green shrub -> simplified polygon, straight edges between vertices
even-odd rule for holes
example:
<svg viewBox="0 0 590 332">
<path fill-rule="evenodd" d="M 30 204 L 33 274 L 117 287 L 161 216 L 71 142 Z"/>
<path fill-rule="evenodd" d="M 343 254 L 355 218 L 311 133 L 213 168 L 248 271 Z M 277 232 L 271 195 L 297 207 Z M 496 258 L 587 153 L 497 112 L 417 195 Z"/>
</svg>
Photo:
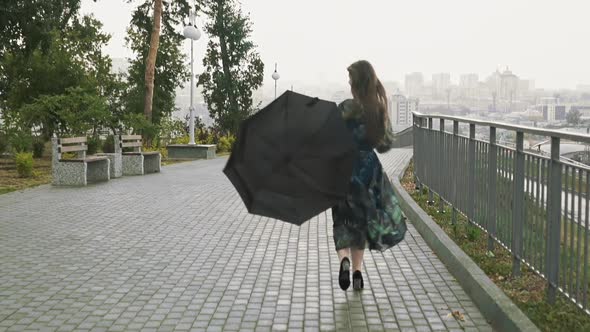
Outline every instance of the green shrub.
<svg viewBox="0 0 590 332">
<path fill-rule="evenodd" d="M 61 154 L 61 159 L 66 160 L 73 159 L 77 159 L 78 157 L 78 156 L 77 152 L 66 152 Z"/>
<path fill-rule="evenodd" d="M 471 225 L 470 224 L 466 226 L 467 228 L 467 237 L 469 241 L 475 241 L 479 238 L 481 234 L 481 231 L 477 226 Z"/>
<path fill-rule="evenodd" d="M 235 138 L 232 134 L 228 136 L 224 136 L 220 137 L 218 142 L 217 145 L 217 150 L 220 152 L 231 152 Z"/>
<path fill-rule="evenodd" d="M 113 153 L 115 152 L 114 145 L 114 136 L 112 135 L 108 135 L 102 145 L 102 151 L 105 153 Z"/>
<path fill-rule="evenodd" d="M 33 154 L 28 152 L 20 152 L 15 155 L 15 160 L 17 172 L 20 177 L 31 177 L 33 174 Z"/>
<path fill-rule="evenodd" d="M 87 144 L 88 148 L 87 151 L 87 155 L 93 155 L 97 153 L 98 152 L 98 148 L 101 142 L 99 138 L 97 137 L 88 137 L 87 140 Z"/>
<path fill-rule="evenodd" d="M 33 143 L 32 147 L 33 149 L 33 157 L 36 158 L 40 158 L 44 155 L 43 154 L 45 147 L 45 141 L 44 143 L 42 139 L 36 139 Z"/>
<path fill-rule="evenodd" d="M 167 160 L 168 158 L 168 151 L 166 147 L 160 147 L 159 150 L 161 155 L 161 159 L 163 160 Z"/>
<path fill-rule="evenodd" d="M 183 135 L 185 136 L 178 137 L 172 140 L 173 144 L 188 144 L 190 140 L 190 137 L 187 135 Z"/>
<path fill-rule="evenodd" d="M 28 152 L 32 150 L 33 138 L 31 134 L 25 132 L 19 131 L 11 135 L 9 140 L 12 148 L 15 152 Z"/>
</svg>

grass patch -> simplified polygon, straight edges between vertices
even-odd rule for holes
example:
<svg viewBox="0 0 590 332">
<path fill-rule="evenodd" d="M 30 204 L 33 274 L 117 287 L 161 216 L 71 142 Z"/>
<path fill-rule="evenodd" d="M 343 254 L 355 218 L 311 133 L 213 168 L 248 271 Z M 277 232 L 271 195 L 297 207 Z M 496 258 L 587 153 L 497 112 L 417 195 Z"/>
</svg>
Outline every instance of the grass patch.
<svg viewBox="0 0 590 332">
<path fill-rule="evenodd" d="M 462 214 L 457 213 L 457 222 L 452 224 L 452 212 L 449 206 L 445 206 L 445 213 L 437 213 L 438 202 L 431 206 L 427 204 L 427 192 L 416 190 L 413 181 L 413 161 L 406 171 L 402 180 L 402 184 L 406 190 L 412 197 L 462 250 L 471 257 L 488 276 L 531 320 L 538 327 L 543 331 L 590 331 L 590 316 L 559 293 L 555 305 L 549 305 L 546 301 L 546 281 L 523 264 L 520 277 L 516 278 L 511 276 L 512 266 L 512 257 L 509 251 L 498 245 L 491 254 L 487 249 L 487 234 L 478 227 L 468 222 Z"/>
<path fill-rule="evenodd" d="M 14 159 L 10 158 L 0 158 L 0 195 L 2 194 L 34 187 L 45 184 L 49 184 L 52 180 L 51 161 L 51 156 L 45 156 L 42 158 L 34 158 L 33 176 L 29 178 L 23 178 L 19 176 Z M 162 166 L 167 166 L 193 160 L 176 160 L 166 159 L 162 158 Z M 217 157 L 224 157 L 230 155 L 230 152 L 217 153 Z"/>
<path fill-rule="evenodd" d="M 31 178 L 24 178 L 19 176 L 14 159 L 10 159 L 0 158 L 0 194 L 3 194 L 45 184 L 51 183 L 51 159 L 47 157 L 34 159 L 33 173 Z"/>
</svg>

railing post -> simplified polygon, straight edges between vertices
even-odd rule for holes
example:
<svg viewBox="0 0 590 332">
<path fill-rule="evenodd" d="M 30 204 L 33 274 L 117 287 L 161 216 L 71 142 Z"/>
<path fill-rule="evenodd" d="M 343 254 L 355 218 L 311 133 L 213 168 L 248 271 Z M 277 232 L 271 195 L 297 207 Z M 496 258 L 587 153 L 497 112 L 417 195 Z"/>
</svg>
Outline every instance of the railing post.
<svg viewBox="0 0 590 332">
<path fill-rule="evenodd" d="M 457 211 L 456 207 L 457 203 L 457 182 L 458 176 L 462 176 L 459 174 L 457 174 L 458 164 L 458 148 L 459 140 L 458 136 L 459 132 L 459 123 L 456 119 L 453 122 L 453 136 L 451 152 L 451 168 L 452 177 L 451 175 L 452 187 L 452 225 L 456 224 L 457 218 Z"/>
<path fill-rule="evenodd" d="M 488 219 L 487 223 L 488 237 L 488 243 L 487 245 L 488 251 L 493 251 L 495 242 L 497 220 L 496 219 L 496 191 L 497 169 L 497 155 L 496 132 L 496 127 L 490 127 L 490 142 L 488 158 Z"/>
<path fill-rule="evenodd" d="M 547 296 L 549 304 L 555 304 L 556 296 L 558 286 L 559 270 L 560 238 L 561 240 L 561 205 L 562 183 L 562 166 L 560 162 L 560 137 L 551 137 L 551 157 L 549 185 L 547 192 L 548 194 L 547 211 L 547 234 L 546 257 L 547 261 L 546 266 L 546 273 L 548 281 L 548 291 Z"/>
<path fill-rule="evenodd" d="M 469 185 L 468 194 L 469 199 L 468 202 L 468 210 L 467 212 L 468 220 L 473 221 L 475 217 L 475 154 L 475 124 L 470 123 L 469 128 L 469 146 L 468 165 L 469 169 L 468 178 L 468 187 Z"/>
<path fill-rule="evenodd" d="M 428 199 L 427 204 L 431 206 L 434 205 L 434 201 L 433 194 L 431 187 L 433 184 L 432 178 L 430 182 L 428 185 Z M 434 134 L 432 130 L 433 128 L 433 118 L 428 118 L 428 132 L 431 136 Z M 433 152 L 428 154 L 429 156 L 433 156 L 437 152 L 430 149 L 435 145 L 436 142 L 431 142 L 432 144 L 425 144 L 428 146 L 429 152 Z"/>
<path fill-rule="evenodd" d="M 523 149 L 524 139 L 524 132 L 516 132 L 516 154 L 513 169 L 513 205 L 512 228 L 512 252 L 513 258 L 512 275 L 517 277 L 520 276 L 520 265 L 523 253 L 523 226 L 525 215 L 524 210 L 525 198 L 524 193 L 525 187 L 524 170 L 525 157 Z"/>
<path fill-rule="evenodd" d="M 414 167 L 413 173 L 415 186 L 415 190 L 420 190 L 420 186 L 418 174 L 418 170 L 421 163 L 420 157 L 418 154 L 420 151 L 421 147 L 418 147 L 420 141 L 418 137 L 419 133 L 418 124 L 422 128 L 421 124 L 423 119 L 418 117 L 414 114 L 412 114 L 413 129 L 412 130 L 413 140 L 414 144 L 413 145 Z"/>
<path fill-rule="evenodd" d="M 444 144 L 444 140 L 445 120 L 441 118 L 439 121 L 440 139 L 438 148 L 438 152 L 440 156 L 440 164 L 443 168 L 442 174 L 446 174 L 445 169 L 444 169 L 447 165 L 444 161 L 445 157 Z M 442 195 L 442 189 L 444 181 L 439 176 L 439 180 L 440 185 L 438 189 L 439 199 L 439 208 L 438 213 L 444 213 L 444 201 Z"/>
</svg>

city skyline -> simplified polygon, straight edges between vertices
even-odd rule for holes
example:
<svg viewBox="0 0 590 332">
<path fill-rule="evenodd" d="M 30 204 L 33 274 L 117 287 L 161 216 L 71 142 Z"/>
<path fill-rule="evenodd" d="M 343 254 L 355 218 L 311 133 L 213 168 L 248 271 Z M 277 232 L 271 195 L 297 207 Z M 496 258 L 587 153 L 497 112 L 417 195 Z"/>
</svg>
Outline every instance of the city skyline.
<svg viewBox="0 0 590 332">
<path fill-rule="evenodd" d="M 590 55 L 590 45 L 584 42 L 590 32 L 584 13 L 590 12 L 590 3 L 584 1 L 566 0 L 556 6 L 553 2 L 526 0 L 516 2 L 505 0 L 490 2 L 476 2 L 465 0 L 396 2 L 376 1 L 360 6 L 355 1 L 339 0 L 285 2 L 281 1 L 243 0 L 242 4 L 244 12 L 249 12 L 253 25 L 252 39 L 256 45 L 266 68 L 264 73 L 265 85 L 273 85 L 271 76 L 276 62 L 282 80 L 297 83 L 313 82 L 328 84 L 347 82 L 346 67 L 355 60 L 366 59 L 372 62 L 383 81 L 402 81 L 406 73 L 421 71 L 428 77 L 437 72 L 462 73 L 477 73 L 481 78 L 497 67 L 508 66 L 518 71 L 522 77 L 534 77 L 538 87 L 549 89 L 572 89 L 581 84 L 590 84 L 590 66 L 585 65 Z M 82 0 L 82 13 L 92 13 L 103 22 L 105 31 L 114 37 L 105 51 L 113 57 L 133 56 L 123 43 L 132 10 L 137 3 L 110 0 L 108 5 L 103 1 Z M 208 41 L 205 33 L 195 45 L 197 59 L 203 56 Z M 197 60 L 196 73 L 202 71 L 201 61 Z M 204 20 L 200 16 L 196 23 L 202 28 Z M 188 41 L 184 46 L 188 54 Z"/>
</svg>

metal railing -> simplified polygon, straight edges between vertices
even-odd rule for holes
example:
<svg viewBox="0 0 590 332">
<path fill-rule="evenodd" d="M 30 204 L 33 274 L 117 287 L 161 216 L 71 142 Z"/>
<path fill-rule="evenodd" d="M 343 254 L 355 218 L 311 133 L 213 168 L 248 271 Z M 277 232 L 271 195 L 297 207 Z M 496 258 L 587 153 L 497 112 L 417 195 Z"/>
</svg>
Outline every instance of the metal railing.
<svg viewBox="0 0 590 332">
<path fill-rule="evenodd" d="M 497 243 L 509 250 L 513 256 L 512 273 L 515 277 L 520 275 L 521 263 L 526 265 L 547 280 L 547 299 L 553 304 L 559 291 L 590 315 L 588 304 L 590 265 L 589 251 L 590 245 L 589 215 L 590 167 L 560 159 L 560 140 L 565 139 L 577 142 L 590 143 L 590 135 L 527 127 L 442 115 L 427 115 L 415 112 L 413 118 L 414 173 L 417 185 L 429 189 L 429 203 L 434 203 L 434 193 L 441 198 L 439 211 L 444 211 L 443 204 L 452 205 L 454 217 L 456 211 L 464 214 L 471 223 L 480 227 L 488 234 L 488 250 L 492 250 Z M 523 151 L 525 133 L 549 137 L 551 144 L 551 153 L 549 157 Z M 516 147 L 500 146 L 496 141 L 497 128 L 516 133 Z M 489 140 L 476 140 L 476 126 L 489 128 Z M 469 125 L 468 137 L 459 134 L 460 125 Z M 433 128 L 433 119 L 438 119 L 438 128 Z M 451 132 L 444 124 L 450 124 Z"/>
<path fill-rule="evenodd" d="M 413 127 L 409 127 L 399 132 L 395 133 L 395 140 L 393 146 L 395 148 L 400 148 L 412 146 L 413 142 Z"/>
</svg>

